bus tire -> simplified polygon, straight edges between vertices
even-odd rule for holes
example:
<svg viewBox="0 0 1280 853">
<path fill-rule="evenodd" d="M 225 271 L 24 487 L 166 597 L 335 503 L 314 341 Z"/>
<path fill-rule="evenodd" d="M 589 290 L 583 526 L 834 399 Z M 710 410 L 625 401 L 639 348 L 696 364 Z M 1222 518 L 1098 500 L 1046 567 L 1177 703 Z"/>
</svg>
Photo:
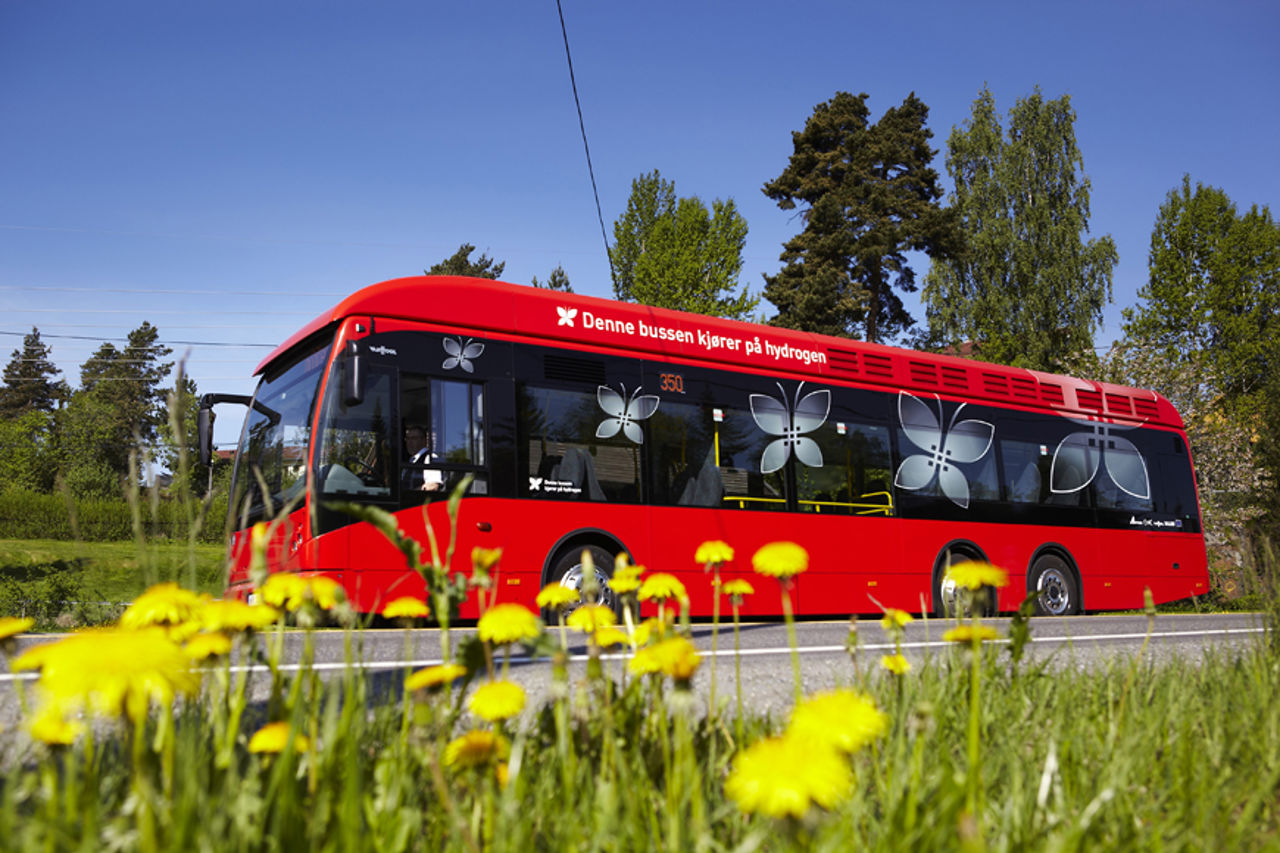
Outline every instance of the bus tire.
<svg viewBox="0 0 1280 853">
<path fill-rule="evenodd" d="M 1035 600 L 1035 611 L 1036 615 L 1057 616 L 1072 615 L 1081 611 L 1078 579 L 1069 561 L 1057 553 L 1050 552 L 1038 556 L 1032 566 L 1028 580 L 1028 589 L 1040 591 Z"/>
<path fill-rule="evenodd" d="M 939 556 L 935 564 L 933 586 L 935 615 L 944 618 L 967 616 L 971 614 L 961 611 L 959 590 L 946 579 L 950 566 L 970 561 L 986 561 L 986 557 L 976 546 L 962 542 L 949 544 Z M 997 611 L 997 593 L 993 587 L 985 587 L 973 597 L 981 616 L 995 615 Z"/>
<path fill-rule="evenodd" d="M 565 548 L 555 560 L 549 576 L 549 583 L 556 583 L 580 591 L 584 577 L 583 551 L 589 552 L 593 563 L 599 592 L 594 603 L 602 604 L 617 612 L 619 605 L 616 595 L 608 585 L 614 563 L 615 556 L 599 545 L 592 544 Z M 566 613 L 573 611 L 574 607 L 566 608 Z"/>
</svg>

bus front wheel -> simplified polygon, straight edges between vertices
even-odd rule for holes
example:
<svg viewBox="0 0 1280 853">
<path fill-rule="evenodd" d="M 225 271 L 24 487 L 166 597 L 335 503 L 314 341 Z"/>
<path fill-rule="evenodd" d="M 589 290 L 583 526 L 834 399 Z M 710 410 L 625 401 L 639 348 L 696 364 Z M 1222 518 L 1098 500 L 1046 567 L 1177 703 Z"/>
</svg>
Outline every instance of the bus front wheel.
<svg viewBox="0 0 1280 853">
<path fill-rule="evenodd" d="M 1074 572 L 1068 562 L 1059 555 L 1050 553 L 1040 556 L 1033 565 L 1029 580 L 1029 587 L 1040 593 L 1035 600 L 1036 615 L 1064 616 L 1079 612 L 1080 604 Z"/>
<path fill-rule="evenodd" d="M 618 607 L 616 596 L 608 584 L 615 556 L 596 544 L 569 548 L 558 557 L 551 571 L 550 581 L 572 589 L 581 593 L 586 573 L 584 551 L 589 553 L 594 569 L 597 592 L 593 601 L 586 601 L 582 603 L 596 603 L 604 605 L 616 611 Z"/>
</svg>

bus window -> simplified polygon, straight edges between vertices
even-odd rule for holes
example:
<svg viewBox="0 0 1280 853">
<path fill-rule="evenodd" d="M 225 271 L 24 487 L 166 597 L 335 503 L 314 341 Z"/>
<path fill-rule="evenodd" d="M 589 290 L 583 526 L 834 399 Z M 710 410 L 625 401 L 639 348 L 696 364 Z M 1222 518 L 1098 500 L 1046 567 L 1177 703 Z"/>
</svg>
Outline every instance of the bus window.
<svg viewBox="0 0 1280 853">
<path fill-rule="evenodd" d="M 458 480 L 468 472 L 475 476 L 469 491 L 473 494 L 488 494 L 488 478 L 482 467 L 486 464 L 484 424 L 483 384 L 475 382 L 439 379 L 420 375 L 403 374 L 401 378 L 400 409 L 401 433 L 403 441 L 399 481 L 403 505 L 411 505 L 447 497 Z"/>
<path fill-rule="evenodd" d="M 797 503 L 800 510 L 819 513 L 892 516 L 891 465 L 888 430 L 885 426 L 838 420 L 839 415 L 833 415 L 832 419 L 808 435 L 820 448 L 824 465 L 819 468 L 796 464 Z"/>
<path fill-rule="evenodd" d="M 641 455 L 643 444 L 643 428 L 633 421 L 630 429 L 622 429 L 622 418 L 601 408 L 598 388 L 589 391 L 522 385 L 518 392 L 518 429 L 523 477 L 520 487 L 522 495 L 539 498 L 634 503 L 641 501 Z"/>
<path fill-rule="evenodd" d="M 388 499 L 391 494 L 391 473 L 394 469 L 394 453 L 391 438 L 391 374 L 373 369 L 367 378 L 366 389 L 362 402 L 354 406 L 346 406 L 340 393 L 328 394 L 323 418 L 320 449 L 317 457 L 319 490 L 322 495 Z"/>
<path fill-rule="evenodd" d="M 670 505 L 719 507 L 724 493 L 724 486 L 715 463 L 712 414 L 710 406 L 664 399 L 649 423 L 655 472 L 655 503 Z"/>
</svg>

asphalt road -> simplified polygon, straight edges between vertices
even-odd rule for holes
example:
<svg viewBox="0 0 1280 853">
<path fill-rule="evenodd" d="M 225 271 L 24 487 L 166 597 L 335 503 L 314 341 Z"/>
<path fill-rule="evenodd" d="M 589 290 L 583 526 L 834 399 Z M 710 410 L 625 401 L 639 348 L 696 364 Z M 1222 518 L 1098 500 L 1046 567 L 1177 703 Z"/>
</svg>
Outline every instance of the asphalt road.
<svg viewBox="0 0 1280 853">
<path fill-rule="evenodd" d="M 1143 614 L 1032 619 L 1028 660 L 1073 667 L 1104 666 L 1118 659 L 1127 660 L 1140 651 L 1148 633 L 1148 620 Z M 1201 658 L 1210 648 L 1228 654 L 1244 650 L 1265 638 L 1261 614 L 1168 614 L 1155 617 L 1145 653 L 1155 661 Z M 791 652 L 784 624 L 776 622 L 753 622 L 740 626 L 741 665 L 745 703 L 754 709 L 781 715 L 791 706 L 793 687 Z M 855 663 L 848 650 L 850 621 L 800 621 L 795 632 L 805 692 L 850 683 L 855 677 Z M 354 653 L 361 666 L 386 685 L 396 686 L 405 667 L 418 668 L 440 662 L 440 631 L 433 629 L 414 630 L 408 637 L 411 646 L 406 664 L 406 633 L 401 630 L 365 630 L 355 638 Z M 948 652 L 942 635 L 951 622 L 918 620 L 907 626 L 901 651 L 917 667 L 926 656 Z M 878 667 L 881 656 L 893 652 L 893 645 L 876 619 L 858 621 L 856 664 L 863 672 Z M 549 663 L 517 653 L 512 656 L 510 677 L 526 686 L 535 708 L 547 694 L 550 680 Z M 734 694 L 734 643 L 732 625 L 721 624 L 715 656 L 717 691 L 722 702 Z M 341 631 L 316 633 L 316 666 L 323 671 L 336 672 L 345 667 L 346 641 Z M 713 635 L 710 623 L 695 623 L 692 638 L 705 657 L 693 684 L 704 703 L 709 693 Z M 0 725 L 12 726 L 18 714 L 13 675 L 0 674 Z M 571 634 L 572 673 L 575 678 L 584 671 L 586 647 Z M 284 658 L 295 667 L 302 647 L 302 634 L 289 632 Z M 617 675 L 626 662 L 626 655 L 605 655 L 606 670 Z M 1008 618 L 984 620 L 1005 635 Z M 455 643 L 473 629 L 465 628 L 453 631 Z M 27 638 L 21 640 L 23 647 L 47 638 Z M 252 680 L 261 687 L 267 681 L 264 676 Z M 253 671 L 264 673 L 260 664 Z"/>
</svg>

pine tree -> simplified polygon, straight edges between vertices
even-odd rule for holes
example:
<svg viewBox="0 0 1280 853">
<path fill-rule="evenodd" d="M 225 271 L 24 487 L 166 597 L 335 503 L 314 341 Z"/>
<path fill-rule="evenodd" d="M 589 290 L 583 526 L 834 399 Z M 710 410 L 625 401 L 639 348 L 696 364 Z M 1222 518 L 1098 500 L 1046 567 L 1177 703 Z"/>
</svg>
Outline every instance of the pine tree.
<svg viewBox="0 0 1280 853">
<path fill-rule="evenodd" d="M 8 420 L 33 411 L 52 412 L 60 400 L 65 400 L 69 392 L 65 382 L 52 380 L 61 372 L 50 360 L 51 348 L 41 340 L 38 328 L 33 327 L 31 333 L 24 336 L 22 348 L 13 351 L 11 360 L 3 372 L 4 387 L 0 387 L 0 420 Z"/>
<path fill-rule="evenodd" d="M 908 250 L 946 256 L 958 243 L 952 216 L 937 204 L 942 195 L 937 173 L 930 165 L 936 152 L 929 147 L 928 109 L 912 92 L 899 107 L 889 109 L 876 125 L 869 125 L 868 95 L 839 92 L 829 101 L 817 106 L 802 131 L 792 133 L 794 150 L 786 169 L 762 190 L 784 210 L 799 208 L 804 230 L 784 245 L 782 271 L 766 278 L 764 296 L 778 308 L 774 324 L 806 331 L 879 340 L 891 339 L 914 324 L 898 295 L 916 290 L 915 273 L 906 260 Z"/>
<path fill-rule="evenodd" d="M 470 260 L 470 254 L 477 248 L 472 244 L 464 242 L 453 255 L 425 270 L 426 275 L 440 275 L 463 276 L 495 280 L 500 277 L 505 267 L 505 262 L 496 262 L 483 253 L 474 261 Z"/>
</svg>

